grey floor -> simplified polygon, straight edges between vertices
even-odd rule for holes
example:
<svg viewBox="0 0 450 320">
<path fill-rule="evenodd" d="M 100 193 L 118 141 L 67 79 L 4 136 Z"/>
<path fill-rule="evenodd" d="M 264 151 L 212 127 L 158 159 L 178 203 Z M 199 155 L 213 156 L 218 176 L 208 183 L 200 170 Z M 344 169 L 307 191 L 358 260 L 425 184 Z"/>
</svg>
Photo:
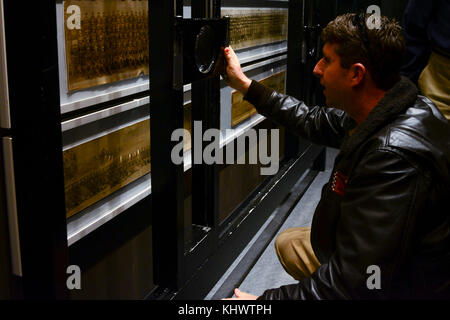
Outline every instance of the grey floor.
<svg viewBox="0 0 450 320">
<path fill-rule="evenodd" d="M 296 280 L 287 274 L 278 260 L 274 248 L 274 238 L 239 287 L 240 290 L 256 295 L 261 295 L 267 289 L 279 287 L 287 284 L 296 283 Z M 289 228 L 310 226 L 314 211 L 319 201 L 322 187 L 329 179 L 333 165 L 334 160 L 339 150 L 327 148 L 327 155 L 325 171 L 319 173 L 280 229 L 280 232 Z M 238 257 L 204 299 L 209 301 L 221 286 L 245 254 L 251 247 L 254 242 L 272 219 L 276 215 L 277 211 L 275 211 L 266 222 Z"/>
</svg>

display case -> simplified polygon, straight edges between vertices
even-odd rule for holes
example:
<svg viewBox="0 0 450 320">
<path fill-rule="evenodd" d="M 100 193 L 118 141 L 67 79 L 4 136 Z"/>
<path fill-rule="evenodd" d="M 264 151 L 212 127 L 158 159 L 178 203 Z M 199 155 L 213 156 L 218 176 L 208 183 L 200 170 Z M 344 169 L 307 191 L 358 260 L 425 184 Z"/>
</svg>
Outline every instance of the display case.
<svg viewBox="0 0 450 320">
<path fill-rule="evenodd" d="M 63 150 L 64 183 L 67 224 L 68 244 L 71 245 L 100 226 L 150 194 L 150 157 L 148 75 L 148 1 L 102 1 L 66 0 L 55 3 L 57 37 L 60 103 Z"/>
<path fill-rule="evenodd" d="M 284 93 L 295 92 L 298 96 L 307 79 L 313 76 L 303 74 L 301 69 L 305 63 L 293 64 L 291 70 L 295 75 L 297 67 L 301 76 L 299 82 L 289 74 L 289 54 L 301 56 L 304 43 L 304 30 L 302 24 L 293 40 L 292 52 L 288 52 L 289 30 L 294 34 L 296 25 L 290 23 L 289 17 L 306 11 L 301 7 L 297 8 L 287 1 L 178 1 L 172 4 L 150 3 L 150 47 L 158 45 L 158 52 L 150 51 L 150 92 L 152 104 L 166 103 L 167 109 L 151 108 L 151 148 L 159 152 L 152 155 L 152 198 L 154 253 L 155 261 L 165 261 L 164 265 L 154 264 L 155 281 L 160 288 L 168 288 L 172 298 L 201 298 L 233 261 L 246 244 L 280 203 L 300 176 L 323 156 L 323 148 L 305 142 L 263 116 L 258 114 L 252 105 L 244 101 L 242 95 L 226 85 L 222 78 L 216 77 L 202 79 L 187 85 L 181 90 L 176 80 L 181 77 L 176 68 L 177 46 L 177 34 L 168 29 L 155 31 L 156 26 L 163 23 L 176 24 L 176 19 L 201 19 L 227 17 L 229 21 L 229 43 L 235 50 L 245 73 L 251 78 Z M 186 115 L 182 106 L 189 101 L 191 106 L 191 149 L 185 151 L 183 163 L 174 164 L 171 160 L 171 151 L 176 145 L 175 141 L 168 142 L 173 131 L 185 122 Z M 277 148 L 278 171 L 270 176 L 261 174 L 262 167 L 268 166 L 257 159 L 252 162 L 251 153 L 265 146 L 271 154 Z M 220 155 L 228 161 L 214 161 L 210 163 L 195 157 L 195 150 L 208 150 L 210 141 L 218 144 L 214 155 Z M 276 143 L 263 146 L 261 140 L 253 139 L 251 135 L 262 130 L 273 132 L 275 128 L 280 135 Z M 199 135 L 209 129 L 220 129 L 220 135 L 217 139 L 204 141 Z M 246 143 L 241 155 L 237 155 L 237 141 L 245 138 Z M 165 243 L 164 251 L 158 246 L 157 240 Z M 291 5 L 300 11 L 291 13 Z M 201 130 L 196 132 L 198 122 Z M 247 160 L 240 162 L 240 157 Z"/>
<path fill-rule="evenodd" d="M 65 186 L 66 215 L 68 223 L 68 240 L 69 246 L 151 194 L 150 122 L 148 22 L 148 1 L 90 0 L 56 1 L 60 103 L 62 118 L 63 157 Z M 184 90 L 185 112 L 186 116 L 185 129 L 190 129 L 190 85 L 185 85 Z M 190 142 L 186 140 L 186 151 L 190 150 Z M 186 171 L 190 167 L 186 161 Z"/>
<path fill-rule="evenodd" d="M 111 0 L 107 1 L 99 1 L 68 0 L 56 2 L 58 39 L 58 48 L 60 81 L 61 113 L 65 113 L 77 110 L 101 103 L 143 92 L 148 91 L 148 1 L 144 0 L 134 1 L 130 0 L 122 1 Z"/>
</svg>

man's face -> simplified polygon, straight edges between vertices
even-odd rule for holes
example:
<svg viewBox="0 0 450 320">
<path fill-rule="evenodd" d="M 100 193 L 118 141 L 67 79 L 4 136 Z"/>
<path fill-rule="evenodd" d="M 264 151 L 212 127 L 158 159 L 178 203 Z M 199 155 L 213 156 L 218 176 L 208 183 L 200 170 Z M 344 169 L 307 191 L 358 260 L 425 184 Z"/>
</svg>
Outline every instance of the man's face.
<svg viewBox="0 0 450 320">
<path fill-rule="evenodd" d="M 350 99 L 351 87 L 348 82 L 348 76 L 349 70 L 341 67 L 340 58 L 335 51 L 336 44 L 325 43 L 323 50 L 323 57 L 316 65 L 312 73 L 320 79 L 320 83 L 324 88 L 324 95 L 326 99 L 326 104 L 330 107 L 337 108 L 345 110 L 345 108 L 348 104 Z"/>
</svg>

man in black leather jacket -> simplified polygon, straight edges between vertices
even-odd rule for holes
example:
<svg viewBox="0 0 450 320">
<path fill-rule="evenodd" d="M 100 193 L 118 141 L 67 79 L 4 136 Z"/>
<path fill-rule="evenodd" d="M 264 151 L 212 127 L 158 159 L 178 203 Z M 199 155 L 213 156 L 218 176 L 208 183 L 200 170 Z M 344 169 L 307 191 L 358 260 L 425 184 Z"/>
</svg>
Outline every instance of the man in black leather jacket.
<svg viewBox="0 0 450 320">
<path fill-rule="evenodd" d="M 314 253 L 320 264 L 312 274 L 295 284 L 267 290 L 259 297 L 235 290 L 237 299 L 331 299 L 448 298 L 450 290 L 450 211 L 447 198 L 450 194 L 450 128 L 448 122 L 430 100 L 420 95 L 412 81 L 398 75 L 405 47 L 399 24 L 382 16 L 380 29 L 370 29 L 360 23 L 361 18 L 352 13 L 335 18 L 322 32 L 324 57 L 317 63 L 313 73 L 321 79 L 328 107 L 311 107 L 293 98 L 276 92 L 248 78 L 243 74 L 237 57 L 230 46 L 223 50 L 227 64 L 224 77 L 228 85 L 241 92 L 257 108 L 258 112 L 314 143 L 340 148 L 330 180 L 323 188 L 321 198 L 314 214 L 311 231 L 311 242 Z M 375 287 L 369 285 L 372 270 L 378 270 L 381 282 Z"/>
</svg>

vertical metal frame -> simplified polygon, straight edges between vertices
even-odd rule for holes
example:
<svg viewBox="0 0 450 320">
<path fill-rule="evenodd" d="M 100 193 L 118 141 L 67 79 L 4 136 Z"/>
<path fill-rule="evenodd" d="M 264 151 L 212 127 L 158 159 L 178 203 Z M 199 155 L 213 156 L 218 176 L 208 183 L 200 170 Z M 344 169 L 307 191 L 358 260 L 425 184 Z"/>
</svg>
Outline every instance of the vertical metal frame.
<svg viewBox="0 0 450 320">
<path fill-rule="evenodd" d="M 322 28 L 317 12 L 319 5 L 319 0 L 312 0 L 307 3 L 305 10 L 306 14 L 304 28 L 306 41 L 305 70 L 306 74 L 305 89 L 306 91 L 305 100 L 307 104 L 314 105 L 318 104 L 319 102 L 324 103 L 323 96 L 320 89 L 319 81 L 316 77 L 312 75 L 313 70 L 322 55 L 321 49 L 321 41 L 320 36 Z"/>
<path fill-rule="evenodd" d="M 288 80 L 287 93 L 310 104 L 316 104 L 317 84 L 318 82 L 312 74 L 313 68 L 321 55 L 320 38 L 321 27 L 318 20 L 316 11 L 319 6 L 319 0 L 291 0 L 289 3 L 289 34 L 291 35 L 288 40 Z M 302 12 L 299 18 L 297 12 Z"/>
<path fill-rule="evenodd" d="M 7 76 L 6 52 L 5 41 L 5 36 L 4 13 L 4 6 L 3 4 L 4 0 L 0 0 L 0 128 L 10 128 L 11 124 L 9 108 L 9 98 Z"/>
<path fill-rule="evenodd" d="M 184 174 L 183 165 L 174 165 L 171 159 L 171 151 L 176 143 L 171 141 L 171 135 L 174 130 L 183 127 L 183 54 L 175 27 L 177 19 L 174 17 L 182 11 L 182 1 L 158 2 L 149 0 L 150 76 L 150 86 L 151 108 L 150 113 L 151 131 L 152 165 L 152 199 L 154 262 L 154 282 L 158 285 L 178 292 L 177 296 L 183 297 L 191 295 L 193 290 L 204 290 L 216 276 L 217 270 L 213 271 L 208 269 L 216 263 L 227 264 L 236 252 L 235 242 L 239 235 L 246 239 L 269 212 L 270 205 L 260 206 L 258 210 L 264 211 L 264 215 L 253 216 L 227 237 L 219 238 L 218 200 L 219 184 L 219 165 L 192 164 L 192 223 L 210 229 L 205 237 L 191 250 L 185 249 Z M 305 64 L 301 59 L 305 46 L 304 11 L 307 0 L 290 0 L 289 5 L 289 21 L 287 93 L 302 99 L 305 94 L 305 80 L 312 76 L 304 73 Z M 218 76 L 192 83 L 192 129 L 195 121 L 202 121 L 202 132 L 210 128 L 220 128 L 220 81 Z M 299 163 L 296 168 L 304 167 L 310 164 L 308 159 L 316 158 L 319 151 L 312 147 L 310 143 L 300 143 L 299 138 L 286 132 L 286 158 Z M 197 0 L 191 2 L 191 10 L 192 18 L 220 18 L 220 0 Z M 289 180 L 276 186 L 285 192 L 297 177 L 297 170 Z M 196 141 L 202 141 L 201 151 L 205 148 L 202 139 L 195 139 L 196 130 L 192 130 L 192 150 Z M 308 154 L 301 160 L 297 160 L 300 151 Z M 284 193 L 271 195 L 279 201 Z M 216 252 L 220 249 L 222 254 L 217 257 Z"/>
<path fill-rule="evenodd" d="M 151 108 L 150 112 L 152 160 L 152 203 L 154 250 L 154 280 L 157 285 L 177 290 L 183 286 L 188 277 L 208 255 L 216 242 L 213 230 L 194 251 L 185 253 L 184 181 L 184 164 L 176 165 L 171 161 L 171 152 L 176 143 L 171 141 L 171 135 L 174 130 L 183 127 L 183 54 L 175 27 L 176 17 L 182 15 L 182 1 L 158 2 L 149 0 L 150 78 L 150 86 Z M 193 164 L 192 173 L 193 224 L 214 228 L 217 224 L 218 208 L 218 167 L 204 164 Z M 192 121 L 202 121 L 203 126 L 202 131 L 212 128 L 219 128 L 220 120 L 220 95 L 219 76 L 192 83 Z M 206 1 L 192 2 L 192 17 L 207 18 L 220 15 L 220 1 Z M 197 140 L 192 135 L 192 144 Z"/>
<path fill-rule="evenodd" d="M 67 239 L 65 209 L 60 114 L 60 102 L 58 85 L 57 42 L 55 1 L 46 0 L 37 2 L 29 2 L 25 11 L 22 3 L 15 1 L 4 1 L 4 12 L 9 98 L 11 121 L 11 129 L 16 197 L 22 271 L 22 276 L 19 281 L 23 297 L 27 299 L 62 299 L 68 296 L 66 284 L 67 252 Z M 26 40 L 18 40 L 18 35 L 26 34 Z"/>
<path fill-rule="evenodd" d="M 155 284 L 173 289 L 179 288 L 184 282 L 183 266 L 184 226 L 184 172 L 183 164 L 177 165 L 171 161 L 171 151 L 176 143 L 171 140 L 172 132 L 178 128 L 183 128 L 183 89 L 182 80 L 177 73 L 182 69 L 182 52 L 174 46 L 176 34 L 175 29 L 175 19 L 176 15 L 182 7 L 182 1 L 149 1 L 149 35 L 150 91 L 151 150 L 152 160 L 152 213 L 154 265 L 154 280 Z"/>
<path fill-rule="evenodd" d="M 0 169 L 4 169 L 5 181 L 6 207 L 8 219 L 9 240 L 11 260 L 11 270 L 14 275 L 21 277 L 23 276 L 22 267 L 18 221 L 16 197 L 16 188 L 15 183 L 12 141 L 12 137 L 2 137 L 2 148 L 4 168 Z"/>
<path fill-rule="evenodd" d="M 183 104 L 182 85 L 183 55 L 182 48 L 176 46 L 178 36 L 174 29 L 176 22 L 175 15 L 181 11 L 180 1 L 165 3 L 150 1 L 149 5 L 150 47 L 151 142 L 152 154 L 152 201 L 154 252 L 154 282 L 161 287 L 172 289 L 172 297 L 179 299 L 201 298 L 202 294 L 211 287 L 263 223 L 299 178 L 301 173 L 315 163 L 322 148 L 303 142 L 296 136 L 286 133 L 286 164 L 279 178 L 274 176 L 264 188 L 264 195 L 255 196 L 253 212 L 237 223 L 231 233 L 227 232 L 219 239 L 218 210 L 219 174 L 217 165 L 192 164 L 192 223 L 210 228 L 205 237 L 190 250 L 185 251 L 184 184 L 183 165 L 174 165 L 170 158 L 170 153 L 175 143 L 170 140 L 172 130 L 183 127 Z M 288 73 L 287 86 L 287 93 L 303 99 L 305 79 L 312 76 L 304 72 L 305 64 L 302 60 L 305 18 L 304 10 L 307 0 L 290 0 L 289 5 Z M 220 128 L 220 83 L 218 77 L 192 83 L 192 128 L 194 121 L 202 121 L 202 131 L 212 128 Z M 220 17 L 220 0 L 197 0 L 191 2 L 192 18 L 211 18 Z M 199 140 L 192 136 L 192 147 Z M 243 212 L 249 208 L 242 208 Z"/>
<path fill-rule="evenodd" d="M 288 51 L 287 53 L 286 94 L 294 97 L 300 100 L 304 100 L 306 93 L 304 84 L 307 77 L 305 74 L 304 59 L 306 49 L 304 32 L 305 14 L 304 12 L 306 0 L 289 0 L 288 9 L 288 36 L 287 45 Z M 296 158 L 304 148 L 301 144 L 300 139 L 290 132 L 286 131 L 285 144 L 286 144 L 285 153 L 286 158 Z"/>
<path fill-rule="evenodd" d="M 288 48 L 286 86 L 286 94 L 292 96 L 309 104 L 315 104 L 321 102 L 317 79 L 312 75 L 312 71 L 316 62 L 321 54 L 319 45 L 320 35 L 320 26 L 316 20 L 315 15 L 318 5 L 318 0 L 289 0 L 288 27 Z M 286 132 L 286 156 L 292 158 L 296 157 L 307 148 L 310 143 L 298 138 L 289 132 Z M 317 40 L 313 43 L 312 44 L 312 40 Z M 313 37 L 318 35 L 318 38 Z"/>
<path fill-rule="evenodd" d="M 305 0 L 289 0 L 288 17 L 288 44 L 287 63 L 286 86 L 286 94 L 301 100 L 304 94 L 302 85 L 305 77 L 303 64 L 304 58 L 304 52 L 305 47 L 304 40 L 304 28 L 305 18 L 304 14 L 305 4 Z"/>
<path fill-rule="evenodd" d="M 192 174 L 193 223 L 195 224 L 216 228 L 218 224 L 218 189 L 219 183 L 218 179 L 219 175 L 218 165 L 210 165 L 193 163 L 192 169 L 193 175 Z M 202 133 L 211 128 L 220 129 L 220 81 L 219 76 L 198 81 L 192 84 L 192 128 L 194 128 L 193 121 L 202 121 Z M 220 18 L 220 1 L 202 0 L 192 2 L 192 18 Z M 193 135 L 193 143 L 204 140 L 202 138 L 198 139 Z M 203 151 L 206 143 L 202 142 L 201 150 Z"/>
<path fill-rule="evenodd" d="M 152 165 L 152 209 L 153 221 L 154 281 L 157 285 L 175 290 L 181 289 L 187 279 L 213 250 L 217 244 L 217 234 L 214 229 L 218 222 L 218 166 L 194 163 L 192 167 L 192 223 L 211 228 L 209 233 L 194 250 L 185 250 L 184 181 L 184 164 L 176 165 L 171 161 L 171 152 L 176 143 L 171 141 L 171 135 L 174 130 L 183 127 L 183 54 L 175 27 L 177 21 L 176 16 L 182 16 L 182 1 L 163 2 L 149 1 L 150 77 L 150 92 L 151 102 L 150 111 L 151 133 Z M 220 126 L 220 87 L 219 76 L 192 83 L 192 121 L 202 121 L 202 131 Z M 220 17 L 220 1 L 205 0 L 192 2 L 192 18 L 205 18 Z M 192 135 L 192 150 L 197 140 Z"/>
</svg>

